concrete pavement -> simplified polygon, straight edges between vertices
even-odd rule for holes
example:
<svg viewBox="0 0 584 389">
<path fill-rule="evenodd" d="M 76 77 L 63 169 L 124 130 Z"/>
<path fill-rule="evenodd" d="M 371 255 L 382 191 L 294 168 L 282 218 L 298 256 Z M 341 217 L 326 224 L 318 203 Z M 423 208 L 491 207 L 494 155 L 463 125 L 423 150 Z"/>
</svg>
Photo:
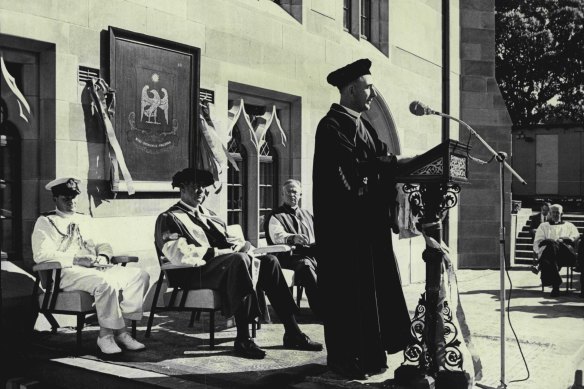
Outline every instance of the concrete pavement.
<svg viewBox="0 0 584 389">
<path fill-rule="evenodd" d="M 51 357 L 49 352 L 44 362 L 36 358 L 38 378 L 54 385 L 54 377 L 62 377 L 66 373 L 68 380 L 58 382 L 65 387 L 75 387 L 76 378 L 86 386 L 92 382 L 107 382 L 107 388 L 128 387 L 255 387 L 254 380 L 243 383 L 242 378 L 256 374 L 260 383 L 281 382 L 282 386 L 303 389 L 339 387 L 374 387 L 391 388 L 394 371 L 403 361 L 402 353 L 389 356 L 387 371 L 364 382 L 348 382 L 325 370 L 326 353 L 297 353 L 281 349 L 282 329 L 280 324 L 265 324 L 258 333 L 258 343 L 269 351 L 265 361 L 250 361 L 232 356 L 231 347 L 234 334 L 233 328 L 223 328 L 217 335 L 221 347 L 213 351 L 204 346 L 207 338 L 206 324 L 202 323 L 195 330 L 187 328 L 188 314 L 178 314 L 159 317 L 153 338 L 145 339 L 149 353 L 139 353 L 124 361 L 103 361 L 95 356 L 96 326 L 91 326 L 84 329 L 85 355 L 71 357 L 70 348 L 74 343 L 69 335 L 43 335 L 36 341 L 43 351 L 37 355 L 46 355 L 48 350 L 58 350 L 57 356 Z M 528 376 L 508 322 L 506 325 L 505 348 L 506 352 L 505 381 L 509 389 L 567 389 L 573 384 L 575 371 L 584 366 L 584 299 L 580 297 L 579 273 L 575 278 L 575 290 L 566 293 L 564 284 L 561 296 L 552 299 L 549 295 L 549 288 L 542 294 L 538 277 L 525 269 L 514 269 L 509 271 L 512 283 L 510 316 L 530 371 L 530 377 L 527 381 L 513 382 Z M 481 359 L 483 370 L 482 387 L 497 388 L 500 377 L 500 343 L 499 272 L 495 270 L 462 270 L 457 272 L 461 300 L 473 339 L 474 346 Z M 310 314 L 299 317 L 303 328 L 314 340 L 323 341 L 322 325 L 316 324 Z M 404 290 L 409 309 L 413 311 L 425 285 L 421 283 L 405 286 Z M 143 339 L 145 319 L 138 331 L 139 338 Z M 304 299 L 303 308 L 308 305 Z"/>
</svg>

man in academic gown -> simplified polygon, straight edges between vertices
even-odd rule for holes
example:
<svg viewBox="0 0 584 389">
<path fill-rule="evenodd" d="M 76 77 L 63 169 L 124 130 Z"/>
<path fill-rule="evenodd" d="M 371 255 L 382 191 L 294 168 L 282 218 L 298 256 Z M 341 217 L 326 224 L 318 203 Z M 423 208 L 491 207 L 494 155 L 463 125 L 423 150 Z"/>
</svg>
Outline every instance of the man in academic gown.
<svg viewBox="0 0 584 389">
<path fill-rule="evenodd" d="M 265 221 L 266 241 L 270 244 L 284 244 L 293 245 L 295 249 L 292 253 L 282 253 L 277 256 L 283 268 L 294 270 L 294 283 L 305 288 L 309 304 L 314 314 L 319 318 L 321 309 L 321 303 L 318 291 L 317 271 L 316 246 L 314 235 L 314 226 L 313 215 L 307 210 L 299 206 L 302 193 L 301 183 L 294 179 L 289 179 L 282 186 L 282 205 L 272 211 Z"/>
<path fill-rule="evenodd" d="M 206 188 L 214 183 L 211 172 L 192 168 L 187 168 L 176 173 L 172 179 L 172 186 L 180 188 L 181 200 L 165 212 L 159 215 L 156 222 L 155 237 L 156 248 L 173 264 L 191 264 L 193 269 L 185 269 L 185 275 L 192 288 L 219 290 L 222 297 L 222 313 L 227 317 L 234 315 L 237 334 L 234 346 L 235 354 L 244 358 L 263 359 L 267 353 L 254 342 L 249 333 L 249 324 L 261 314 L 252 271 L 252 249 L 249 243 L 239 237 L 230 236 L 227 232 L 226 223 L 202 205 L 208 193 Z M 297 308 L 283 275 L 278 261 L 273 255 L 265 255 L 258 258 L 261 262 L 257 279 L 257 288 L 265 291 L 285 330 L 283 341 L 284 348 L 312 351 L 322 351 L 322 344 L 313 341 L 300 330 L 294 315 Z"/>
<path fill-rule="evenodd" d="M 568 266 L 574 266 L 576 263 L 578 249 L 580 241 L 580 235 L 578 230 L 573 223 L 562 221 L 563 208 L 560 204 L 555 204 L 550 207 L 550 217 L 548 222 L 541 223 L 538 228 L 535 235 L 533 245 L 533 250 L 537 253 L 539 260 L 539 269 L 541 272 L 541 281 L 543 286 L 552 286 L 551 296 L 556 297 L 560 295 L 559 288 L 562 282 L 560 271 L 561 267 Z"/>
<path fill-rule="evenodd" d="M 329 74 L 326 81 L 340 90 L 340 104 L 334 104 L 317 126 L 313 170 L 313 195 L 316 237 L 319 263 L 319 286 L 323 299 L 323 317 L 328 365 L 331 370 L 348 378 L 359 379 L 382 372 L 386 367 L 386 352 L 395 353 L 405 348 L 409 339 L 410 320 L 403 293 L 398 269 L 392 246 L 390 209 L 395 203 L 395 157 L 389 156 L 387 145 L 380 140 L 375 129 L 361 114 L 368 109 L 376 95 L 370 70 L 371 60 L 361 59 Z"/>
</svg>

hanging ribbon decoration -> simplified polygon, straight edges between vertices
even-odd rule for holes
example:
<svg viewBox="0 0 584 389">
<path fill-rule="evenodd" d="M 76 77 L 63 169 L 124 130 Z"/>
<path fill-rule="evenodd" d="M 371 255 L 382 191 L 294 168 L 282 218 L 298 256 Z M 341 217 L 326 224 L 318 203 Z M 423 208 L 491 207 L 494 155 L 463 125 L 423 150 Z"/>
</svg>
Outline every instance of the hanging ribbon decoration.
<svg viewBox="0 0 584 389">
<path fill-rule="evenodd" d="M 14 78 L 7 70 L 2 52 L 0 50 L 0 67 L 1 71 L 0 76 L 0 85 L 1 97 L 5 102 L 7 109 L 7 115 L 14 123 L 15 119 L 23 119 L 29 127 L 32 123 L 32 115 L 30 107 L 26 99 L 17 86 Z"/>
<path fill-rule="evenodd" d="M 122 150 L 116 137 L 113 125 L 111 119 L 115 114 L 115 91 L 111 89 L 103 79 L 99 78 L 93 78 L 87 81 L 87 85 L 92 99 L 92 112 L 98 114 L 98 121 L 100 125 L 105 132 L 110 146 L 110 157 L 112 169 L 111 175 L 112 177 L 112 186 L 115 191 L 119 182 L 119 175 L 118 166 L 121 171 L 126 185 L 128 194 L 132 196 L 135 192 L 132 178 L 125 161 Z"/>
<path fill-rule="evenodd" d="M 200 128 L 198 132 L 198 143 L 199 147 L 196 159 L 196 168 L 208 171 L 212 173 L 215 182 L 219 183 L 216 189 L 215 193 L 219 193 L 223 187 L 220 181 L 220 175 L 229 161 L 238 172 L 239 170 L 236 163 L 227 150 L 217 133 L 211 115 L 209 107 L 205 105 L 201 104 L 199 118 Z"/>
</svg>

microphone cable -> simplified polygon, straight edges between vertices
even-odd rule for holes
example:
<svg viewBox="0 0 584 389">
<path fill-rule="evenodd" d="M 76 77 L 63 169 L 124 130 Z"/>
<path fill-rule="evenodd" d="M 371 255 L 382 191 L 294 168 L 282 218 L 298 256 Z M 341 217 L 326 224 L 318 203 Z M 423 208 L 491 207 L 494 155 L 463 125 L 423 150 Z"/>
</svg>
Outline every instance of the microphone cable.
<svg viewBox="0 0 584 389">
<path fill-rule="evenodd" d="M 473 133 L 469 131 L 468 136 L 468 138 L 466 144 L 467 149 L 466 152 L 467 157 L 471 160 L 477 163 L 482 165 L 491 163 L 495 158 L 497 156 L 493 155 L 488 161 L 485 161 L 477 157 L 470 155 L 470 150 L 469 152 L 470 147 L 470 143 L 472 139 L 473 135 Z"/>
<path fill-rule="evenodd" d="M 507 299 L 507 305 L 506 309 L 507 315 L 507 320 L 514 336 L 517 345 L 527 373 L 527 375 L 525 378 L 514 380 L 510 380 L 509 383 L 527 381 L 530 377 L 530 373 L 528 365 L 520 343 L 517 335 L 512 323 L 511 318 L 511 314 L 510 307 L 513 288 L 512 282 L 507 265 L 507 259 L 508 259 L 506 254 L 507 250 L 506 239 L 504 242 L 504 251 L 503 249 L 504 261 L 503 265 L 504 267 L 505 273 L 509 282 L 509 293 Z M 502 180 L 501 186 L 501 191 L 504 191 L 504 180 Z M 504 203 L 500 205 L 504 207 Z"/>
</svg>

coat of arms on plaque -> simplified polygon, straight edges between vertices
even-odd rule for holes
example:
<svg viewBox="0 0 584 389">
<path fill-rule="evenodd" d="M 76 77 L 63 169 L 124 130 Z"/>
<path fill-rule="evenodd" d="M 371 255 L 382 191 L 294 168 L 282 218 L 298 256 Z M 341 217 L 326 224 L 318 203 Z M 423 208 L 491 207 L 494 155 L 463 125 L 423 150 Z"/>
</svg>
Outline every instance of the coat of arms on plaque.
<svg viewBox="0 0 584 389">
<path fill-rule="evenodd" d="M 128 141 L 132 142 L 140 149 L 148 153 L 158 153 L 167 151 L 177 144 L 179 138 L 178 133 L 179 125 L 178 120 L 173 117 L 173 107 L 175 84 L 174 75 L 161 71 L 156 71 L 144 68 L 136 68 L 136 88 L 138 93 L 136 97 L 136 109 L 128 114 L 128 121 L 131 127 L 127 133 Z"/>
</svg>

